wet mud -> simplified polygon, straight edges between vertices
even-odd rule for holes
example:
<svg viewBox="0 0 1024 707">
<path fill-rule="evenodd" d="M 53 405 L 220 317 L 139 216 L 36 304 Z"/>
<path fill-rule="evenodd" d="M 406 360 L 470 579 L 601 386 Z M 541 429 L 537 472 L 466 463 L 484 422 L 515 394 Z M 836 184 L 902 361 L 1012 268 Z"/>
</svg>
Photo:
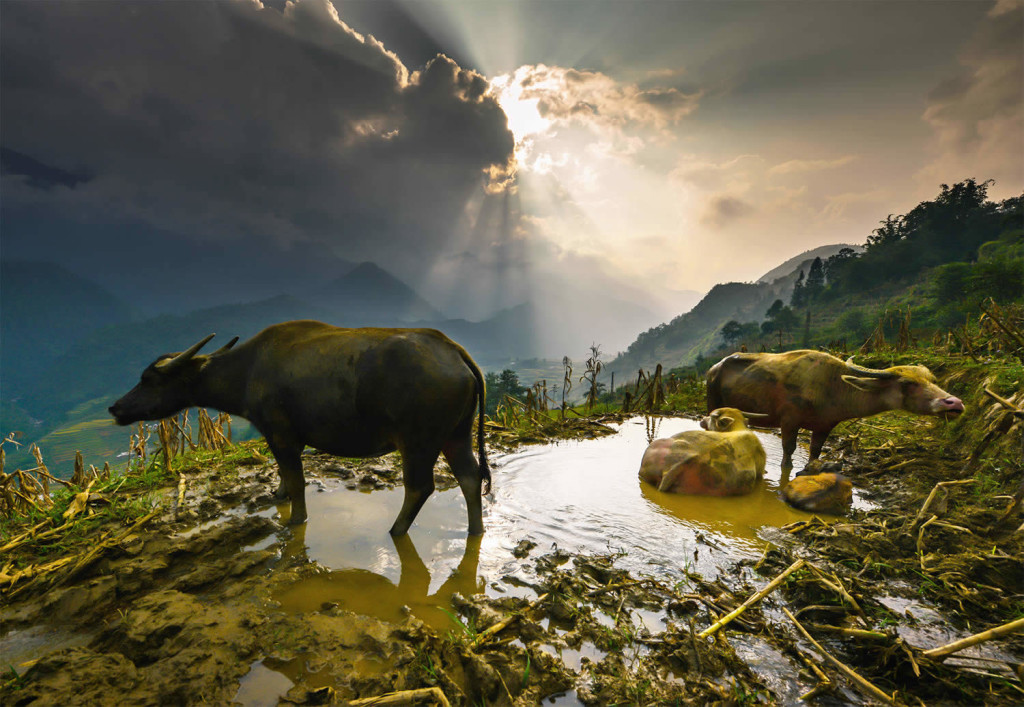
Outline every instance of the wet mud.
<svg viewBox="0 0 1024 707">
<path fill-rule="evenodd" d="M 798 632 L 787 611 L 830 653 L 902 704 L 1020 704 L 1024 642 L 1013 636 L 940 660 L 928 660 L 921 652 L 1021 615 L 1023 583 L 1020 534 L 983 535 L 978 528 L 996 518 L 1001 503 L 981 498 L 968 504 L 951 488 L 944 516 L 923 530 L 915 517 L 927 479 L 912 486 L 897 470 L 878 474 L 894 461 L 854 435 L 838 438 L 828 457 L 855 481 L 854 507 L 845 517 L 817 516 L 792 509 L 782 501 L 779 438 L 759 431 L 769 455 L 767 476 L 754 493 L 739 498 L 700 498 L 661 493 L 637 479 L 640 457 L 649 440 L 696 426 L 694 419 L 632 418 L 606 437 L 523 447 L 494 456 L 494 493 L 485 505 L 485 536 L 466 538 L 464 500 L 442 464 L 436 471 L 437 492 L 427 503 L 408 536 L 393 540 L 387 532 L 402 502 L 397 459 L 353 460 L 306 454 L 308 522 L 296 528 L 280 525 L 288 510 L 270 497 L 277 480 L 273 462 L 257 449 L 241 463 L 195 465 L 182 506 L 168 502 L 160 514 L 62 586 L 5 596 L 0 652 L 8 669 L 0 690 L 3 705 L 208 704 L 340 704 L 393 692 L 438 688 L 452 705 L 785 704 L 865 704 L 873 702 Z M 771 593 L 712 636 L 701 633 L 799 560 L 806 561 Z"/>
</svg>

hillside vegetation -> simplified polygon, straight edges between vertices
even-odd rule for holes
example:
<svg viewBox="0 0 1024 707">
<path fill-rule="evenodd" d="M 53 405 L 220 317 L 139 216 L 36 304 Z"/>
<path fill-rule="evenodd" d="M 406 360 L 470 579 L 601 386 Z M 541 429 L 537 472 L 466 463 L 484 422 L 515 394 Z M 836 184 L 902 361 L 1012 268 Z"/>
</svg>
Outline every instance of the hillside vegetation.
<svg viewBox="0 0 1024 707">
<path fill-rule="evenodd" d="M 693 310 L 644 333 L 606 368 L 623 372 L 662 364 L 666 368 L 705 368 L 722 356 L 743 347 L 751 351 L 826 346 L 847 350 L 861 347 L 868 339 L 929 338 L 960 326 L 982 314 L 982 302 L 991 301 L 997 306 L 1024 300 L 1024 195 L 993 203 L 986 198 L 991 181 L 966 180 L 952 186 L 942 185 L 939 194 L 903 215 L 888 215 L 868 237 L 862 251 L 843 246 L 827 257 L 816 257 L 785 277 L 769 282 L 718 284 Z"/>
</svg>

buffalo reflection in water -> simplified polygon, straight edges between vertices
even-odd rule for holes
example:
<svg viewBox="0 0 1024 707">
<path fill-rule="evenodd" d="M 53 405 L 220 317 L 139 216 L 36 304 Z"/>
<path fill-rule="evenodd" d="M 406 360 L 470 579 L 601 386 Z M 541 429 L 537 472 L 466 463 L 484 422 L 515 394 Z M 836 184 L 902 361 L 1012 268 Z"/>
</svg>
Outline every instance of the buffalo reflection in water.
<svg viewBox="0 0 1024 707">
<path fill-rule="evenodd" d="M 384 575 L 362 568 L 335 570 L 305 577 L 275 594 L 275 599 L 281 602 L 283 608 L 296 611 L 319 611 L 324 605 L 336 604 L 342 609 L 392 622 L 404 622 L 407 606 L 415 616 L 434 628 L 444 630 L 454 628 L 450 609 L 451 597 L 456 592 L 466 596 L 484 592 L 485 581 L 477 575 L 482 536 L 468 536 L 462 559 L 436 591 L 430 593 L 431 575 L 409 535 L 391 537 L 402 568 L 397 584 Z M 293 529 L 293 536 L 284 550 L 285 556 L 301 557 L 305 555 L 305 525 Z"/>
</svg>

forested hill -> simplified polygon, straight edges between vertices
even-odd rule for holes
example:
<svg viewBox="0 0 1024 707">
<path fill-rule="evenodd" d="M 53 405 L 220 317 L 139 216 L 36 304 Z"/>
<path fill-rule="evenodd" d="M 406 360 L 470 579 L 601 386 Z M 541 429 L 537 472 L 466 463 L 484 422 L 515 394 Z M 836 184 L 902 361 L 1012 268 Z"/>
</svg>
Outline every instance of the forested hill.
<svg viewBox="0 0 1024 707">
<path fill-rule="evenodd" d="M 988 297 L 1001 304 L 1024 300 L 1024 195 L 996 202 L 987 199 L 991 181 L 966 180 L 952 186 L 942 185 L 938 196 L 901 215 L 888 215 L 868 237 L 862 249 L 837 246 L 837 251 L 804 262 L 786 277 L 767 282 L 719 284 L 691 311 L 641 334 L 624 353 L 605 367 L 609 370 L 630 371 L 662 364 L 666 369 L 693 364 L 699 358 L 746 346 L 750 350 L 775 350 L 820 345 L 843 339 L 857 346 L 886 313 L 897 310 L 910 314 L 912 325 L 922 333 L 949 329 L 978 314 L 980 305 Z"/>
<path fill-rule="evenodd" d="M 846 244 L 835 244 L 806 251 L 771 270 L 754 283 L 733 282 L 715 285 L 692 310 L 678 316 L 669 322 L 643 332 L 629 347 L 607 366 L 608 370 L 635 372 L 639 368 L 649 369 L 661 363 L 668 368 L 688 364 L 713 347 L 722 325 L 731 319 L 760 320 L 773 301 L 781 298 L 788 301 L 800 271 L 807 271 L 815 257 L 829 257 L 852 247 Z"/>
</svg>

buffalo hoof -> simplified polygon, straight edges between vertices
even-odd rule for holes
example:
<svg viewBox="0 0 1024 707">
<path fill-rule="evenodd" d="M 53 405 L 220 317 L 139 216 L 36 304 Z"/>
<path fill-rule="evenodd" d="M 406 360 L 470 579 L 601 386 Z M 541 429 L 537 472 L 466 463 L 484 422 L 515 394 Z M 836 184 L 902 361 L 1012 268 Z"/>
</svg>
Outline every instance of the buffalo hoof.
<svg viewBox="0 0 1024 707">
<path fill-rule="evenodd" d="M 790 505 L 803 511 L 839 514 L 845 512 L 852 502 L 852 484 L 844 475 L 833 473 L 819 473 L 821 474 L 798 476 L 792 479 L 789 484 L 782 489 L 782 497 Z"/>
<path fill-rule="evenodd" d="M 819 459 L 815 459 L 808 462 L 804 469 L 798 472 L 795 476 L 812 476 L 822 474 L 837 474 L 841 473 L 842 465 L 836 461 L 824 462 Z"/>
</svg>

